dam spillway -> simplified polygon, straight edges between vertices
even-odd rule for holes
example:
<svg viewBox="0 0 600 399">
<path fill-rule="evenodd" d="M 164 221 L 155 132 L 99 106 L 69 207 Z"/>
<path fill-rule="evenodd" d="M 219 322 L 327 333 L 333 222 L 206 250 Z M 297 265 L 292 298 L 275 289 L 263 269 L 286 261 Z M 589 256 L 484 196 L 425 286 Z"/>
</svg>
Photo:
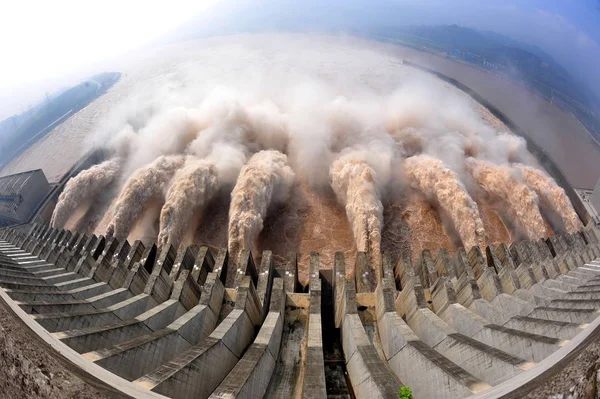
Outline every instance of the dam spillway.
<svg viewBox="0 0 600 399">
<path fill-rule="evenodd" d="M 160 247 L 55 229 L 37 223 L 26 230 L 4 229 L 1 235 L 0 285 L 3 302 L 43 340 L 82 374 L 96 375 L 98 386 L 133 397 L 327 397 L 333 377 L 324 360 L 326 334 L 339 334 L 349 397 L 396 397 L 399 386 L 408 385 L 416 397 L 518 396 L 536 386 L 561 360 L 583 349 L 599 324 L 600 290 L 600 242 L 597 228 L 590 226 L 577 233 L 557 235 L 546 239 L 487 246 L 484 254 L 477 246 L 468 252 L 460 248 L 452 257 L 443 249 L 434 254 L 426 249 L 415 264 L 404 258 L 395 264 L 383 253 L 379 280 L 360 279 L 371 268 L 367 253 L 357 254 L 355 277 L 348 278 L 343 253 L 335 253 L 333 269 L 320 269 L 318 253 L 310 253 L 310 280 L 307 288 L 298 283 L 296 254 L 292 252 L 284 266 L 276 266 L 269 251 L 264 252 L 258 265 L 248 250 L 234 263 L 225 249 L 217 251 L 204 247 Z M 334 329 L 323 329 L 325 313 L 334 317 Z M 330 301 L 323 301 L 324 285 L 330 286 Z"/>
</svg>

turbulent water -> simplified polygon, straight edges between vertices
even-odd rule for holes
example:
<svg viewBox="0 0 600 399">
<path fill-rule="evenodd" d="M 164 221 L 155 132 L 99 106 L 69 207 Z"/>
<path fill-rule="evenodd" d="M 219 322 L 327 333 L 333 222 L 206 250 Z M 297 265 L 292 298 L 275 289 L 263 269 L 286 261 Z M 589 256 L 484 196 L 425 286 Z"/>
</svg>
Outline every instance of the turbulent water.
<svg viewBox="0 0 600 399">
<path fill-rule="evenodd" d="M 380 273 L 378 265 L 380 261 L 381 232 L 383 224 L 383 207 L 375 178 L 375 172 L 366 162 L 352 159 L 340 158 L 333 163 L 330 170 L 330 178 L 332 187 L 338 199 L 345 207 L 347 216 L 351 224 L 356 245 L 358 251 L 363 251 L 369 253 L 371 258 L 371 266 L 376 276 Z M 352 267 L 348 272 L 353 275 Z"/>
<path fill-rule="evenodd" d="M 242 169 L 231 195 L 232 198 L 229 213 L 228 246 L 231 257 L 236 265 L 241 253 L 244 249 L 250 250 L 254 249 L 256 239 L 263 228 L 263 224 L 269 205 L 273 202 L 283 202 L 287 200 L 294 177 L 294 173 L 287 163 L 287 156 L 277 151 L 270 150 L 259 152 L 253 155 L 248 162 Z"/>
<path fill-rule="evenodd" d="M 572 233 L 579 231 L 583 226 L 564 190 L 556 184 L 554 180 L 543 172 L 525 165 L 518 164 L 516 167 L 520 172 L 526 184 L 555 212 L 559 215 L 567 232 Z"/>
<path fill-rule="evenodd" d="M 467 167 L 471 174 L 483 189 L 491 195 L 500 198 L 509 209 L 512 214 L 516 215 L 516 222 L 519 226 L 522 232 L 530 239 L 538 239 L 546 235 L 546 228 L 537 203 L 538 199 L 535 193 L 528 187 L 519 181 L 510 167 L 494 165 L 488 162 L 477 160 L 471 158 L 466 161 Z"/>
<path fill-rule="evenodd" d="M 352 40 L 301 35 L 259 36 L 226 38 L 170 47 L 163 64 L 152 57 L 133 63 L 113 89 L 73 118 L 101 118 L 103 122 L 87 130 L 86 147 L 105 146 L 113 153 L 115 170 L 92 180 L 88 177 L 106 166 L 98 166 L 80 174 L 80 188 L 67 187 L 57 206 L 53 222 L 58 225 L 81 204 L 88 204 L 98 191 L 106 191 L 101 204 L 75 214 L 88 221 L 97 221 L 95 233 L 131 239 L 159 240 L 159 244 L 187 245 L 191 243 L 230 248 L 234 261 L 242 249 L 272 249 L 277 260 L 284 261 L 288 252 L 300 252 L 300 277 L 306 282 L 308 252 L 320 250 L 323 267 L 332 265 L 334 251 L 343 251 L 352 266 L 357 251 L 367 251 L 377 274 L 382 248 L 397 257 L 409 253 L 414 258 L 424 249 L 467 247 L 525 237 L 537 238 L 547 235 L 537 200 L 560 216 L 567 230 L 574 231 L 580 226 L 570 203 L 545 176 L 526 149 L 526 143 L 465 94 L 428 74 L 400 64 L 394 56 Z"/>
<path fill-rule="evenodd" d="M 214 163 L 188 156 L 183 167 L 175 173 L 173 180 L 168 190 L 165 203 L 161 210 L 160 217 L 160 229 L 158 237 L 159 245 L 173 244 L 176 248 L 180 244 L 183 233 L 189 225 L 191 215 L 213 198 L 218 188 L 218 172 Z"/>
<path fill-rule="evenodd" d="M 63 228 L 68 219 L 75 211 L 79 205 L 99 195 L 116 181 L 121 170 L 122 159 L 115 158 L 96 165 L 80 173 L 76 176 L 68 181 L 63 191 L 60 195 L 56 206 L 54 210 L 50 224 L 55 228 Z"/>
<path fill-rule="evenodd" d="M 470 196 L 464 186 L 459 179 L 458 175 L 447 167 L 439 160 L 426 155 L 418 155 L 406 159 L 404 165 L 410 184 L 427 197 L 437 201 L 450 217 L 461 238 L 464 247 L 469 249 L 474 246 L 485 247 L 485 233 L 477 205 Z"/>
<path fill-rule="evenodd" d="M 116 201 L 114 215 L 106 230 L 106 235 L 110 237 L 114 236 L 119 239 L 126 239 L 130 230 L 134 225 L 140 216 L 146 204 L 154 197 L 163 195 L 167 185 L 174 174 L 184 163 L 185 157 L 177 155 L 175 156 L 161 156 L 149 165 L 134 172 L 131 178 L 129 178 Z"/>
</svg>

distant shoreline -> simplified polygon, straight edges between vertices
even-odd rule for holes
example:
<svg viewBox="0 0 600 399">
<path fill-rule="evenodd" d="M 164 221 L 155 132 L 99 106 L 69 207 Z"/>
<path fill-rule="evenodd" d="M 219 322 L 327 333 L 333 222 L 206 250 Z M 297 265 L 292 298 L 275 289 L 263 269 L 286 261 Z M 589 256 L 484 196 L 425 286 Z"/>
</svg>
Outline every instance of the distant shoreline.
<svg viewBox="0 0 600 399">
<path fill-rule="evenodd" d="M 480 104 L 490 111 L 493 115 L 506 125 L 512 132 L 522 137 L 526 140 L 528 149 L 546 170 L 566 192 L 569 199 L 582 220 L 587 224 L 591 217 L 574 189 L 569 183 L 563 171 L 556 163 L 546 152 L 543 148 L 538 145 L 517 125 L 510 118 L 488 101 L 483 98 L 477 93 L 465 85 L 455 79 L 433 70 L 405 60 L 403 64 L 416 69 L 432 74 L 436 77 L 449 83 L 467 94 Z"/>
<path fill-rule="evenodd" d="M 527 81 L 515 79 L 500 73 L 497 73 L 492 70 L 483 68 L 471 63 L 465 62 L 455 57 L 449 57 L 426 48 L 420 48 L 405 42 L 395 42 L 390 38 L 374 38 L 374 40 L 384 43 L 407 48 L 435 56 L 472 68 L 476 69 L 484 73 L 492 75 L 498 78 L 519 86 L 522 89 L 534 95 L 559 108 L 573 117 L 588 134 L 593 141 L 600 147 L 600 141 L 580 119 L 571 111 L 554 102 L 531 87 L 527 85 Z"/>
<path fill-rule="evenodd" d="M 545 153 L 560 170 L 570 186 L 579 189 L 593 189 L 600 176 L 600 145 L 576 117 L 548 101 L 543 97 L 510 80 L 429 52 L 419 50 L 391 42 L 357 37 L 368 44 L 378 43 L 380 51 L 386 51 L 393 57 L 425 69 L 425 72 L 438 74 L 440 78 L 455 86 L 451 79 L 463 86 L 458 88 L 467 93 L 471 92 L 479 96 L 476 100 L 491 111 L 489 105 L 506 117 L 518 128 L 514 132 L 527 139 Z"/>
<path fill-rule="evenodd" d="M 12 151 L 9 156 L 3 158 L 0 162 L 0 172 L 12 161 L 41 139 L 47 135 L 64 122 L 96 100 L 103 95 L 121 79 L 121 73 L 112 73 L 112 77 L 103 84 L 100 84 L 96 81 L 93 78 L 68 90 L 75 90 L 84 84 L 86 88 L 95 83 L 98 85 L 99 90 L 90 97 L 84 98 L 77 102 L 73 103 L 67 111 L 58 115 L 53 119 L 48 120 L 48 122 L 43 128 L 39 129 L 26 131 L 21 133 L 30 137 L 24 137 L 25 141 Z M 36 122 L 35 118 L 31 118 L 31 120 L 24 121 L 24 125 Z M 10 134 L 16 134 L 22 127 L 18 127 L 16 132 Z M 13 139 L 15 141 L 19 140 L 19 136 Z M 15 143 L 9 143 L 9 145 L 15 146 Z M 49 108 L 52 104 L 48 103 Z M 60 96 L 57 98 L 60 100 Z"/>
</svg>

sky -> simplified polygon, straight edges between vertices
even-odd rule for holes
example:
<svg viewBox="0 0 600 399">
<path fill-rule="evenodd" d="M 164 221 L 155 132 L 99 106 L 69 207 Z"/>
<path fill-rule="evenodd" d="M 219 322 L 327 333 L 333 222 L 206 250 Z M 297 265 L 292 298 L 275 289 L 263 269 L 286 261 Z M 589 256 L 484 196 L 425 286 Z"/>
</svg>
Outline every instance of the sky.
<svg viewBox="0 0 600 399">
<path fill-rule="evenodd" d="M 579 80 L 588 81 L 591 88 L 600 96 L 600 80 L 596 79 L 600 66 L 600 0 L 522 0 L 502 1 L 480 0 L 391 0 L 372 1 L 352 0 L 184 0 L 155 1 L 151 0 L 88 0 L 84 1 L 62 0 L 23 0 L 0 2 L 0 119 L 19 112 L 43 98 L 44 93 L 75 84 L 89 75 L 105 71 L 98 68 L 107 60 L 116 59 L 134 50 L 163 42 L 163 38 L 190 39 L 199 35 L 225 34 L 249 30 L 319 30 L 328 29 L 341 31 L 374 26 L 455 24 L 472 28 L 493 31 L 539 47 L 551 55 Z"/>
<path fill-rule="evenodd" d="M 38 102 L 46 92 L 73 85 L 95 73 L 104 71 L 93 68 L 98 64 L 144 46 L 185 22 L 192 16 L 199 14 L 216 0 L 179 0 L 159 1 L 145 0 L 19 0 L 21 1 L 0 1 L 0 120 Z"/>
</svg>

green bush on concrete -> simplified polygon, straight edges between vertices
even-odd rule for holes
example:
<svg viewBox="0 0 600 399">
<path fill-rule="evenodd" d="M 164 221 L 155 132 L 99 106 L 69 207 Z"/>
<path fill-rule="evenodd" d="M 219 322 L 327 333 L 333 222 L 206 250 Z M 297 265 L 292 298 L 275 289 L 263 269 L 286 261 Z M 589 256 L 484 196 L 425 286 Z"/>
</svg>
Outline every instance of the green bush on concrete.
<svg viewBox="0 0 600 399">
<path fill-rule="evenodd" d="M 398 392 L 399 394 L 399 399 L 413 399 L 412 391 L 411 391 L 410 387 L 406 386 L 401 386 Z"/>
</svg>

